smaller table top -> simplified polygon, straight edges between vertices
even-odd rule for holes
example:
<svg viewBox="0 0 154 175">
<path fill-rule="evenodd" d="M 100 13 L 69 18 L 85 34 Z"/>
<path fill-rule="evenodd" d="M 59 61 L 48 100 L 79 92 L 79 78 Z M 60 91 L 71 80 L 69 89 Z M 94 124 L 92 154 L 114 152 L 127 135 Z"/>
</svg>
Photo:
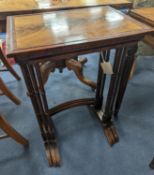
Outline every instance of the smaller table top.
<svg viewBox="0 0 154 175">
<path fill-rule="evenodd" d="M 119 43 L 125 43 L 137 40 L 143 35 L 152 31 L 151 27 L 141 23 L 130 17 L 124 14 L 119 11 L 107 6 L 103 7 L 97 7 L 80 9 L 65 11 L 59 11 L 47 13 L 43 13 L 30 15 L 20 15 L 16 16 L 8 17 L 7 24 L 7 31 L 8 35 L 7 40 L 7 55 L 12 56 L 28 54 L 44 54 L 45 57 L 48 54 L 61 54 L 78 50 L 82 50 L 107 46 Z"/>
<path fill-rule="evenodd" d="M 130 12 L 131 16 L 132 16 L 139 20 L 148 24 L 154 27 L 154 7 L 151 7 L 147 8 L 143 8 L 135 9 L 131 10 L 131 14 Z"/>
<path fill-rule="evenodd" d="M 84 7 L 101 6 L 107 5 L 111 5 L 115 7 L 131 8 L 132 7 L 132 3 L 127 0 L 0 0 L 0 17 L 7 16 L 22 14 L 38 12 L 52 11 L 64 9 L 80 8 Z"/>
</svg>

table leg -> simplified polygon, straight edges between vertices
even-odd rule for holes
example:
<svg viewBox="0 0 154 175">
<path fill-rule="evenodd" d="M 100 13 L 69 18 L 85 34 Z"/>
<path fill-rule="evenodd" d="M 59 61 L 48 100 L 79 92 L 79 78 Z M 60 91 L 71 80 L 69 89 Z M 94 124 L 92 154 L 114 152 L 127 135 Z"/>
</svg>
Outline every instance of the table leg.
<svg viewBox="0 0 154 175">
<path fill-rule="evenodd" d="M 154 157 L 153 159 L 149 165 L 151 169 L 154 169 Z"/>
<path fill-rule="evenodd" d="M 100 55 L 100 59 L 98 67 L 99 67 L 98 73 L 97 86 L 98 87 L 96 93 L 96 103 L 95 107 L 97 110 L 102 108 L 103 100 L 103 95 L 105 84 L 106 78 L 106 74 L 104 74 L 101 67 L 101 63 L 104 61 L 108 62 L 110 58 L 110 50 L 104 50 L 106 51 L 102 51 L 102 53 Z"/>
<path fill-rule="evenodd" d="M 106 136 L 110 144 L 111 145 L 112 145 L 118 141 L 119 139 L 118 135 L 114 126 L 113 125 L 112 120 L 111 122 L 113 111 L 114 105 L 116 97 L 116 95 L 118 87 L 120 76 L 121 64 L 124 58 L 123 57 L 125 54 L 125 49 L 123 48 L 119 48 L 115 50 L 117 51 L 116 52 L 114 60 L 113 68 L 113 72 L 114 72 L 111 78 L 110 83 L 109 89 L 108 93 L 107 98 L 105 109 L 102 119 L 102 123 L 104 130 Z"/>
<path fill-rule="evenodd" d="M 134 44 L 128 47 L 128 49 L 127 54 L 123 68 L 121 80 L 119 88 L 117 95 L 117 99 L 115 104 L 115 108 L 114 115 L 116 118 L 118 115 L 118 113 L 120 109 L 123 98 L 126 88 L 129 78 L 129 77 L 131 70 L 132 67 L 135 59 L 135 54 L 137 50 L 137 44 Z"/>
<path fill-rule="evenodd" d="M 105 82 L 105 78 L 106 78 L 104 73 L 103 72 L 101 68 L 101 64 L 103 61 L 103 59 L 101 53 L 99 54 L 99 58 L 98 73 L 97 79 L 96 98 L 95 109 L 97 110 L 101 110 L 103 102 L 103 94 Z"/>
<path fill-rule="evenodd" d="M 26 84 L 28 91 L 28 93 L 31 99 L 34 109 L 40 128 L 46 151 L 47 158 L 50 166 L 58 166 L 60 165 L 60 161 L 59 152 L 57 147 L 57 143 L 56 141 L 54 123 L 53 125 L 52 119 L 49 119 L 49 117 L 47 113 L 47 110 L 48 108 L 43 85 L 41 78 L 40 80 L 41 74 L 39 74 L 37 73 L 41 71 L 39 69 L 38 71 L 39 65 L 22 64 L 21 67 Z"/>
</svg>

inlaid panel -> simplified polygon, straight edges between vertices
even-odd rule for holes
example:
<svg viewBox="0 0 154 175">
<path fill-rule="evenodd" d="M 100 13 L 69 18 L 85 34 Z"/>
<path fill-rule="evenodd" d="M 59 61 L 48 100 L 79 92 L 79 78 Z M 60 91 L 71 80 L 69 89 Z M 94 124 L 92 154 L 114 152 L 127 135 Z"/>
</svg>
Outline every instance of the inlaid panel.
<svg viewBox="0 0 154 175">
<path fill-rule="evenodd" d="M 29 11 L 29 13 L 35 11 L 43 11 L 59 9 L 64 8 L 73 8 L 91 6 L 108 5 L 112 5 L 116 7 L 121 6 L 125 7 L 129 7 L 133 4 L 126 0 L 0 0 L 0 14 L 4 13 L 13 14 L 13 13 L 18 14 L 23 14 L 22 10 L 27 11 Z"/>
<path fill-rule="evenodd" d="M 142 33 L 146 33 L 152 29 L 146 25 L 142 24 L 122 13 L 110 7 L 96 7 L 94 8 L 83 9 L 64 11 L 59 11 L 55 12 L 30 15 L 13 16 L 8 18 L 8 24 L 7 29 L 9 35 L 7 40 L 8 46 L 8 52 L 20 52 L 23 50 L 42 50 L 46 47 L 51 48 L 57 48 L 61 46 L 80 44 L 88 42 L 102 41 L 119 38 L 138 35 Z"/>
<path fill-rule="evenodd" d="M 154 28 L 154 7 L 150 7 L 148 8 L 143 8 L 135 9 L 131 11 L 131 15 L 144 22 L 148 23 L 148 24 L 153 26 Z"/>
</svg>

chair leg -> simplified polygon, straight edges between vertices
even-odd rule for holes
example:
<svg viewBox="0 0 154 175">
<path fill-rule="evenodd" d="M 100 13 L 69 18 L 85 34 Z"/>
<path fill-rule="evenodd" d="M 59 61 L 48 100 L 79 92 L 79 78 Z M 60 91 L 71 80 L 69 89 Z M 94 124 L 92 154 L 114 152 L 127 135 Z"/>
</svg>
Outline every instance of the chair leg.
<svg viewBox="0 0 154 175">
<path fill-rule="evenodd" d="M 151 169 L 153 169 L 154 171 L 154 158 L 153 158 L 149 165 Z"/>
<path fill-rule="evenodd" d="M 8 88 L 5 84 L 1 78 L 0 79 L 0 89 L 4 94 L 5 95 L 16 104 L 18 105 L 22 102 L 8 89 Z"/>
<path fill-rule="evenodd" d="M 22 79 L 20 77 L 12 67 L 8 62 L 3 53 L 1 49 L 0 50 L 0 58 L 3 63 L 9 72 L 18 80 Z"/>
<path fill-rule="evenodd" d="M 0 127 L 7 135 L 8 133 L 8 136 L 12 138 L 17 142 L 25 146 L 27 146 L 29 143 L 27 139 L 26 139 L 20 134 L 6 121 L 3 116 L 0 115 Z"/>
</svg>

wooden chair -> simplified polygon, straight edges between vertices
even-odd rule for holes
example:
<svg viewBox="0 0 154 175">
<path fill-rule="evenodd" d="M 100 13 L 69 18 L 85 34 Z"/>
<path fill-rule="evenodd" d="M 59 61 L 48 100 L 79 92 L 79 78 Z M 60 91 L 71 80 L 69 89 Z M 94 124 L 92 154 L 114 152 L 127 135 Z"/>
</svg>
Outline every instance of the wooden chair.
<svg viewBox="0 0 154 175">
<path fill-rule="evenodd" d="M 19 76 L 13 68 L 9 63 L 7 60 L 7 59 L 2 50 L 2 47 L 0 42 L 0 59 L 4 65 L 5 67 L 4 68 L 0 68 L 0 72 L 3 71 L 8 71 L 18 80 L 20 80 L 20 77 Z"/>
<path fill-rule="evenodd" d="M 25 146 L 29 146 L 27 145 L 29 144 L 27 139 L 26 139 L 19 133 L 6 121 L 4 117 L 0 114 L 0 127 L 6 134 L 7 135 L 2 135 L 1 134 L 0 139 L 3 139 L 9 137 L 13 138 L 15 141 Z"/>
<path fill-rule="evenodd" d="M 28 145 L 28 141 L 20 134 L 7 122 L 1 114 L 0 115 L 0 128 L 7 134 L 5 135 L 0 136 L 0 139 L 7 138 L 5 137 L 10 137 L 12 138 L 19 143 L 25 146 Z M 19 105 L 21 102 L 8 88 L 0 77 L 0 87 L 1 93 L 0 95 L 4 95 L 3 94 L 5 95 L 12 101 L 16 104 Z"/>
<path fill-rule="evenodd" d="M 8 61 L 3 51 L 2 50 L 2 42 L 0 39 L 0 59 L 1 61 L 4 65 L 4 67 L 0 67 L 0 72 L 4 71 L 8 71 L 16 78 L 14 79 L 20 80 L 20 77 L 13 68 Z M 21 103 L 19 99 L 15 96 L 14 95 L 8 88 L 0 77 L 0 95 L 3 94 L 5 95 L 16 104 L 19 105 Z"/>
<path fill-rule="evenodd" d="M 15 141 L 25 146 L 27 146 L 29 144 L 27 139 L 26 139 L 11 126 L 5 119 L 2 115 L 1 113 L 0 116 L 0 129 L 2 129 L 6 134 L 7 135 L 2 135 L 1 134 L 0 139 L 3 139 L 9 137 L 13 138 Z M 12 101 L 17 105 L 21 104 L 21 102 L 9 89 L 4 82 L 0 76 L 0 95 L 5 95 Z M 9 63 L 2 50 L 0 46 L 0 58 L 5 67 L 0 69 L 0 71 L 8 71 L 18 80 L 20 80 L 20 78 L 19 76 Z"/>
<path fill-rule="evenodd" d="M 5 95 L 12 101 L 17 105 L 19 105 L 21 102 L 9 89 L 5 84 L 3 80 L 2 80 L 0 76 L 0 95 Z"/>
<path fill-rule="evenodd" d="M 0 128 L 7 134 L 5 135 L 0 136 L 0 139 L 7 138 L 5 137 L 10 137 L 12 138 L 19 143 L 25 146 L 29 144 L 28 143 L 27 139 L 26 139 L 13 128 L 5 119 L 2 115 L 1 113 L 0 116 Z M 21 102 L 8 88 L 5 84 L 1 78 L 0 79 L 0 89 L 2 92 L 1 96 L 2 95 L 4 94 L 5 95 L 16 104 L 19 105 Z"/>
<path fill-rule="evenodd" d="M 149 54 L 150 53 L 151 56 L 151 51 L 153 55 L 154 52 L 152 50 L 154 47 L 154 36 L 152 35 L 146 35 L 143 40 L 143 42 L 140 42 L 140 46 L 144 45 L 142 46 L 144 47 L 139 47 L 137 55 L 143 55 L 148 56 Z M 129 1 L 133 2 L 133 8 L 151 7 L 153 7 L 154 5 L 154 0 L 131 0 Z M 134 64 L 133 64 L 129 79 L 131 79 L 133 76 L 136 69 L 136 65 L 137 63 L 138 62 L 134 61 Z M 145 51 L 145 50 L 142 49 L 146 46 L 147 51 L 146 50 L 146 54 L 147 55 L 143 54 Z M 148 44 L 146 45 L 151 46 L 149 48 L 144 44 Z M 148 54 L 147 53 L 148 52 L 149 52 Z"/>
<path fill-rule="evenodd" d="M 5 137 L 10 137 L 12 138 L 19 143 L 25 146 L 28 145 L 28 141 L 20 134 L 6 121 L 4 117 L 0 114 L 0 129 L 1 129 L 7 134 L 5 135 L 0 136 L 0 139 L 7 138 Z M 19 105 L 21 102 L 8 88 L 0 77 L 0 87 L 1 93 L 0 95 L 4 95 L 3 94 L 5 95 L 12 101 L 16 104 Z"/>
</svg>

